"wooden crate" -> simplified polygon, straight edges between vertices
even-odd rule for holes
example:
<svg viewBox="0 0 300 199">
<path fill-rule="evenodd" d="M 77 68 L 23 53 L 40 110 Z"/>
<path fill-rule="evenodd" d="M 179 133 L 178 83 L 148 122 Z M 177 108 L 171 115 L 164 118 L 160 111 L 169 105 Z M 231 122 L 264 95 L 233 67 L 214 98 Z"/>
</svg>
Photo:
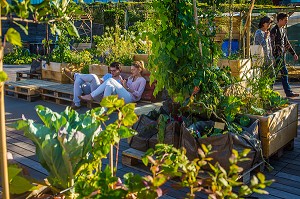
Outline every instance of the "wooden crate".
<svg viewBox="0 0 300 199">
<path fill-rule="evenodd" d="M 263 116 L 249 115 L 251 118 L 255 118 L 260 120 L 259 127 L 260 139 L 262 143 L 262 147 L 264 158 L 268 158 L 276 153 L 281 151 L 284 147 L 288 145 L 293 145 L 293 141 L 296 136 L 297 138 L 298 116 L 298 104 L 290 104 L 289 106 L 277 111 L 272 114 L 267 116 Z M 291 149 L 294 146 L 290 146 Z"/>
<path fill-rule="evenodd" d="M 40 86 L 47 86 L 55 84 L 57 84 L 58 83 L 51 82 L 35 79 L 26 79 L 28 80 L 23 80 L 15 82 L 6 82 L 4 86 L 4 90 L 6 95 L 18 98 L 28 100 L 26 101 L 31 101 L 36 98 L 40 96 L 40 89 L 39 91 Z"/>
<path fill-rule="evenodd" d="M 42 79 L 44 80 L 48 80 L 57 82 L 65 84 L 71 83 L 71 81 L 66 75 L 62 73 L 63 68 L 67 67 L 67 63 L 62 63 L 50 62 L 48 65 L 44 60 L 42 63 Z"/>
<path fill-rule="evenodd" d="M 42 75 L 39 73 L 30 73 L 30 71 L 28 70 L 24 71 L 17 71 L 16 74 L 16 81 L 20 81 L 22 79 L 42 79 Z"/>
<path fill-rule="evenodd" d="M 92 47 L 92 43 L 75 43 L 71 46 L 74 48 L 78 51 L 85 50 L 83 49 L 88 49 Z"/>
<path fill-rule="evenodd" d="M 144 63 L 145 64 L 149 63 L 148 62 L 148 54 L 134 54 L 133 59 L 135 61 L 141 61 L 141 59 Z"/>
<path fill-rule="evenodd" d="M 52 102 L 57 104 L 66 105 L 71 105 L 73 101 L 73 84 L 57 84 L 59 85 L 47 86 L 42 86 L 40 87 L 42 99 L 46 101 Z"/>
<path fill-rule="evenodd" d="M 89 66 L 89 73 L 91 74 L 95 74 L 100 78 L 101 78 L 106 74 L 108 73 L 108 66 L 106 65 L 93 64 Z"/>
<path fill-rule="evenodd" d="M 253 73 L 253 71 L 251 71 L 251 60 L 249 59 L 230 60 L 228 60 L 230 59 L 220 59 L 217 64 L 220 67 L 224 67 L 228 66 L 230 67 L 232 76 L 233 76 L 240 79 L 241 80 L 246 80 L 252 77 Z"/>
<path fill-rule="evenodd" d="M 229 37 L 229 31 L 230 23 L 228 15 L 223 17 L 216 17 L 214 21 L 215 21 L 216 25 L 216 32 L 215 41 L 222 42 L 224 39 L 228 39 Z M 242 17 L 240 16 L 234 16 L 233 19 L 232 35 L 232 39 L 235 39 L 240 40 L 242 32 Z"/>
</svg>

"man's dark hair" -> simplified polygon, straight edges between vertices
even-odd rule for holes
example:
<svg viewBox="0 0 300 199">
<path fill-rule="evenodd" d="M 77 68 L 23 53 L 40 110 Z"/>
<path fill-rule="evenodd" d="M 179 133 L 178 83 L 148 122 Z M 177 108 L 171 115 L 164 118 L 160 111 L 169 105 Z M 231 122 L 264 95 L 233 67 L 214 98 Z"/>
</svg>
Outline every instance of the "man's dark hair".
<svg viewBox="0 0 300 199">
<path fill-rule="evenodd" d="M 283 20 L 285 18 L 289 16 L 285 13 L 279 13 L 277 16 L 277 22 L 279 22 L 279 20 Z"/>
<path fill-rule="evenodd" d="M 110 68 L 111 67 L 117 68 L 116 69 L 121 71 L 122 69 L 122 64 L 119 62 L 113 62 L 110 64 Z"/>
</svg>

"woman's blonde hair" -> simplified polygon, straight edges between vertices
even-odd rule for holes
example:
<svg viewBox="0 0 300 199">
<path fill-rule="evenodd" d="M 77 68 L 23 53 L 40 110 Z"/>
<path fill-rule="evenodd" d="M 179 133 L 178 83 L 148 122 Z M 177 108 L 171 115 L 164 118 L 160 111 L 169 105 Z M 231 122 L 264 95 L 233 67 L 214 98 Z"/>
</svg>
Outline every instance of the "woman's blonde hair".
<svg viewBox="0 0 300 199">
<path fill-rule="evenodd" d="M 132 67 L 133 66 L 136 68 L 140 69 L 140 71 L 141 75 L 145 67 L 144 68 L 144 63 L 141 59 L 140 61 L 135 61 L 132 63 Z"/>
</svg>

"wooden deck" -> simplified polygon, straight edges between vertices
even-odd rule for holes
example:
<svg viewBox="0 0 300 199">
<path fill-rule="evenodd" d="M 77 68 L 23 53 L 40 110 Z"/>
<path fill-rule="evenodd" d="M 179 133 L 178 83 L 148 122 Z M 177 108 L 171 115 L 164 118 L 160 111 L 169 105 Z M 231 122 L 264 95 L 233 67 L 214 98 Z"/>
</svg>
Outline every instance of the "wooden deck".
<svg viewBox="0 0 300 199">
<path fill-rule="evenodd" d="M 274 158 L 269 159 L 270 164 L 274 167 L 274 170 L 270 172 L 266 171 L 264 173 L 268 179 L 275 179 L 275 182 L 271 186 L 266 189 L 270 194 L 268 195 L 261 195 L 253 194 L 251 198 L 260 198 L 273 199 L 284 198 L 295 199 L 300 198 L 300 132 L 298 127 L 298 136 L 295 140 L 294 151 L 285 151 L 282 157 L 278 159 Z M 30 175 L 39 180 L 44 179 L 47 175 L 47 171 L 39 164 L 35 155 L 35 148 L 32 142 L 25 137 L 24 137 L 23 133 L 7 127 L 7 147 L 9 152 L 12 153 L 14 160 L 25 166 Z M 131 172 L 145 175 L 146 173 L 141 170 L 131 168 L 121 164 L 121 158 L 122 152 L 130 147 L 125 139 L 120 142 L 120 149 L 118 157 L 119 162 L 118 165 L 117 176 L 122 177 L 126 173 Z M 162 198 L 168 199 L 175 198 L 182 198 L 185 196 L 186 190 L 175 190 L 171 188 L 169 183 L 164 187 L 168 192 Z M 298 82 L 296 87 L 294 87 L 296 92 L 300 92 L 300 85 Z M 197 198 L 207 198 L 203 193 L 197 194 Z M 292 100 L 293 101 L 299 104 L 300 99 Z M 108 160 L 105 161 L 107 165 Z M 281 84 L 278 88 L 280 88 Z"/>
</svg>

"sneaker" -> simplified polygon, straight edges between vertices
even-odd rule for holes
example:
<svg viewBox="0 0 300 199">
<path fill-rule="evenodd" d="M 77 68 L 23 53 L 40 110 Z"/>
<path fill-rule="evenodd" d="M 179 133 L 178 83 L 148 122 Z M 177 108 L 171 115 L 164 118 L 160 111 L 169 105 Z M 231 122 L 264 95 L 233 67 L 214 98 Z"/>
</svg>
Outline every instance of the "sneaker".
<svg viewBox="0 0 300 199">
<path fill-rule="evenodd" d="M 63 68 L 62 71 L 64 75 L 68 77 L 71 81 L 74 81 L 74 72 L 72 72 L 67 68 Z"/>
<path fill-rule="evenodd" d="M 79 95 L 79 99 L 80 99 L 84 101 L 93 101 L 93 99 L 91 95 L 89 93 L 88 95 L 80 96 Z"/>
<path fill-rule="evenodd" d="M 297 93 L 292 92 L 288 94 L 286 94 L 286 97 L 298 97 L 300 95 Z"/>
</svg>

